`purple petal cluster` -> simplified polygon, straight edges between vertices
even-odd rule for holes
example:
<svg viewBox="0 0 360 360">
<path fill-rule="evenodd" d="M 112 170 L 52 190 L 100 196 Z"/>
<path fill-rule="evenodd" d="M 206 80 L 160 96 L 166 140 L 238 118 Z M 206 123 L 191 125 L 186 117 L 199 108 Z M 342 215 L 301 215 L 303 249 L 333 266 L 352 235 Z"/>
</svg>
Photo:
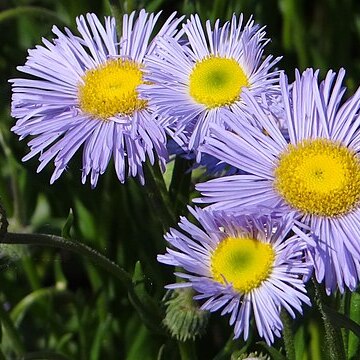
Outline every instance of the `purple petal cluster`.
<svg viewBox="0 0 360 360">
<path fill-rule="evenodd" d="M 92 187 L 96 186 L 99 176 L 104 173 L 112 158 L 119 181 L 124 182 L 127 176 L 139 177 L 140 181 L 144 184 L 143 164 L 148 157 L 152 165 L 158 160 L 163 170 L 168 156 L 166 145 L 166 133 L 150 107 L 135 112 L 131 115 L 116 115 L 104 120 L 95 118 L 84 112 L 79 105 L 78 88 L 86 71 L 97 68 L 110 59 L 124 59 L 131 60 L 143 66 L 144 57 L 153 51 L 155 42 L 151 40 L 159 15 L 149 14 L 142 10 L 136 18 L 135 12 L 123 17 L 121 38 L 117 35 L 115 18 L 106 17 L 104 26 L 94 14 L 78 17 L 76 21 L 79 35 L 75 35 L 67 28 L 63 34 L 55 25 L 52 32 L 58 37 L 51 42 L 43 38 L 43 45 L 30 50 L 25 66 L 21 66 L 17 69 L 33 78 L 13 78 L 12 116 L 18 119 L 12 131 L 19 135 L 21 139 L 31 136 L 29 143 L 30 151 L 23 159 L 25 161 L 39 154 L 39 172 L 52 160 L 55 167 L 50 183 L 59 178 L 76 152 L 82 150 L 82 162 L 81 175 L 83 184 L 89 175 Z M 174 20 L 174 13 L 160 29 L 158 36 L 167 34 L 172 36 L 181 19 Z"/>
<path fill-rule="evenodd" d="M 317 71 L 308 68 L 303 74 L 296 72 L 296 81 L 290 88 L 286 76 L 282 75 L 280 81 L 282 99 L 285 111 L 285 124 L 288 132 L 286 136 L 279 129 L 277 116 L 262 108 L 249 91 L 243 91 L 249 105 L 247 117 L 250 121 L 256 119 L 264 130 L 263 132 L 229 112 L 223 118 L 229 130 L 214 125 L 202 151 L 218 158 L 246 173 L 216 179 L 197 185 L 197 189 L 202 193 L 203 197 L 195 201 L 199 203 L 211 203 L 210 209 L 234 210 L 244 207 L 253 207 L 262 206 L 279 209 L 285 213 L 295 211 L 299 222 L 303 224 L 303 228 L 311 229 L 307 242 L 312 245 L 316 278 L 320 282 L 324 281 L 328 294 L 338 289 L 343 292 L 347 286 L 352 291 L 358 286 L 360 270 L 360 244 L 358 235 L 360 230 L 360 208 L 358 204 L 348 213 L 337 216 L 328 216 L 305 213 L 291 206 L 279 193 L 274 186 L 275 178 L 275 170 L 280 156 L 287 148 L 289 144 L 295 145 L 305 140 L 328 139 L 348 148 L 358 156 L 360 140 L 359 124 L 360 89 L 349 99 L 343 103 L 344 88 L 342 84 L 345 72 L 342 68 L 337 75 L 332 71 L 328 72 L 324 81 L 319 84 Z"/>
<path fill-rule="evenodd" d="M 231 20 L 220 26 L 220 20 L 216 21 L 213 28 L 208 19 L 204 28 L 199 17 L 194 14 L 183 26 L 182 31 L 173 36 L 165 36 L 158 38 L 154 52 L 146 57 L 145 61 L 149 70 L 147 78 L 151 85 L 140 85 L 140 92 L 164 119 L 167 129 L 175 140 L 187 150 L 198 151 L 209 131 L 211 124 L 222 124 L 222 113 L 224 109 L 229 109 L 234 112 L 241 114 L 247 102 L 241 96 L 232 104 L 225 106 L 220 106 L 210 109 L 203 104 L 197 103 L 189 94 L 189 77 L 196 64 L 213 56 L 235 60 L 242 68 L 248 79 L 248 89 L 256 96 L 260 96 L 266 93 L 268 97 L 275 96 L 278 92 L 278 81 L 279 71 L 273 69 L 274 65 L 281 59 L 270 55 L 263 59 L 264 48 L 269 40 L 265 38 L 264 28 L 260 28 L 251 18 L 245 24 L 242 13 L 239 17 L 233 16 Z M 185 144 L 183 139 L 184 133 L 188 134 Z"/>
<path fill-rule="evenodd" d="M 238 338 L 242 333 L 245 340 L 249 337 L 250 326 L 250 318 L 254 317 L 258 334 L 265 339 L 268 344 L 274 343 L 274 336 L 279 337 L 283 326 L 280 317 L 280 309 L 285 308 L 294 319 L 294 309 L 302 314 L 302 303 L 310 305 L 310 301 L 306 295 L 304 280 L 308 278 L 313 264 L 306 255 L 307 244 L 297 235 L 291 236 L 286 239 L 293 225 L 293 221 L 291 215 L 285 218 L 275 214 L 256 216 L 251 215 L 189 208 L 192 214 L 198 221 L 200 226 L 194 225 L 185 218 L 181 218 L 179 225 L 180 230 L 172 229 L 164 236 L 170 245 L 165 255 L 158 255 L 158 262 L 183 268 L 187 272 L 177 272 L 176 275 L 185 281 L 166 286 L 171 289 L 191 286 L 198 294 L 194 298 L 200 300 L 207 300 L 202 304 L 201 309 L 213 312 L 221 309 L 221 315 L 230 314 L 230 325 L 234 325 L 234 337 Z M 247 293 L 242 293 L 233 288 L 231 282 L 225 285 L 214 280 L 211 270 L 211 257 L 215 250 L 222 241 L 228 237 L 242 237 L 249 236 L 265 243 L 271 244 L 276 254 L 271 274 L 260 286 Z"/>
</svg>

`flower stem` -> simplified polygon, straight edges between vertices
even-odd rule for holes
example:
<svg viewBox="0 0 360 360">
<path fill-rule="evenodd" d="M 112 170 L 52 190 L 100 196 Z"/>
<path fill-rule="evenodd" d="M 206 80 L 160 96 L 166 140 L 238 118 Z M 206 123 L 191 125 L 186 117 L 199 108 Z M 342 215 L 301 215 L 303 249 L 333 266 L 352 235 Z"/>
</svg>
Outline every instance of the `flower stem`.
<svg viewBox="0 0 360 360">
<path fill-rule="evenodd" d="M 68 250 L 84 256 L 110 273 L 119 279 L 127 289 L 131 284 L 131 276 L 126 271 L 106 257 L 93 249 L 82 243 L 64 239 L 64 238 L 58 236 L 45 234 L 35 234 L 13 233 L 6 233 L 0 241 L 1 243 L 10 244 L 20 244 L 44 246 L 48 246 Z"/>
<path fill-rule="evenodd" d="M 171 200 L 174 205 L 176 215 L 183 215 L 186 209 L 186 206 L 189 202 L 189 195 L 191 180 L 191 176 L 192 172 L 191 169 L 193 165 L 193 161 L 184 158 L 180 156 L 176 156 L 174 166 L 172 177 L 169 189 L 169 193 Z"/>
<path fill-rule="evenodd" d="M 10 19 L 15 18 L 22 15 L 27 16 L 38 16 L 44 18 L 49 18 L 61 23 L 66 24 L 66 21 L 55 12 L 42 7 L 36 6 L 19 6 L 14 8 L 6 10 L 0 12 L 0 23 Z"/>
<path fill-rule="evenodd" d="M 321 287 L 314 278 L 313 281 L 315 292 L 315 301 L 318 308 L 321 314 L 324 326 L 325 332 L 325 345 L 328 352 L 329 360 L 341 360 L 346 359 L 345 352 L 340 329 L 335 328 L 328 313 L 325 309 L 326 308 L 325 293 Z"/>
<path fill-rule="evenodd" d="M 188 341 L 178 341 L 178 343 L 180 354 L 181 360 L 197 360 L 197 357 L 195 349 L 194 342 L 190 340 L 186 340 Z"/>
<path fill-rule="evenodd" d="M 283 309 L 282 308 L 281 314 L 281 318 L 283 325 L 283 339 L 285 347 L 286 357 L 289 360 L 295 360 L 296 358 L 295 348 L 294 341 L 294 335 L 292 327 L 292 322 L 290 317 L 288 313 Z"/>
<path fill-rule="evenodd" d="M 154 210 L 158 215 L 162 223 L 164 230 L 166 230 L 172 225 L 176 224 L 176 216 L 173 209 L 171 200 L 162 175 L 159 165 L 156 163 L 152 166 L 148 161 L 144 165 L 145 178 L 146 184 L 146 189 L 148 193 L 149 199 L 152 205 Z"/>
</svg>

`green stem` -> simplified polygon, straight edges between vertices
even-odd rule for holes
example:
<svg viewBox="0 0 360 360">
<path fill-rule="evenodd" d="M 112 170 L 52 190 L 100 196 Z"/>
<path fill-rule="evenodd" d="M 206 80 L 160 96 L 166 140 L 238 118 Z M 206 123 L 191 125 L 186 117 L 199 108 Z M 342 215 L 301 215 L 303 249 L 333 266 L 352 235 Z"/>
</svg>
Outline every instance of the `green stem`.
<svg viewBox="0 0 360 360">
<path fill-rule="evenodd" d="M 128 288 L 131 284 L 131 276 L 123 269 L 106 257 L 93 249 L 82 243 L 68 240 L 58 236 L 45 234 L 35 234 L 13 233 L 6 233 L 0 241 L 1 243 L 10 244 L 19 244 L 43 246 L 48 246 L 68 250 L 84 256 L 116 277 Z"/>
<path fill-rule="evenodd" d="M 146 188 L 151 203 L 153 207 L 154 211 L 156 211 L 162 223 L 165 230 L 176 223 L 176 216 L 173 209 L 171 199 L 170 201 L 169 193 L 166 188 L 166 187 L 162 173 L 158 164 L 151 165 L 148 161 L 144 165 L 145 178 L 146 184 Z"/>
<path fill-rule="evenodd" d="M 296 358 L 295 348 L 294 341 L 294 335 L 292 327 L 292 322 L 290 317 L 288 313 L 283 309 L 281 312 L 281 318 L 283 325 L 283 339 L 285 347 L 286 357 L 289 360 L 295 360 Z"/>
<path fill-rule="evenodd" d="M 193 161 L 182 158 L 184 157 L 176 156 L 175 160 L 173 172 L 169 190 L 171 201 L 174 205 L 176 215 L 180 215 L 183 214 L 189 201 L 189 193 L 191 181 L 191 170 L 193 163 Z"/>
<path fill-rule="evenodd" d="M 122 20 L 123 14 L 127 13 L 126 12 L 124 6 L 124 2 L 119 0 L 109 0 L 110 9 L 113 17 L 115 18 L 116 22 L 116 27 L 119 39 L 122 33 Z"/>
<path fill-rule="evenodd" d="M 340 299 L 341 303 L 340 304 L 340 310 L 344 315 L 345 317 L 350 318 L 351 295 L 351 293 L 349 292 L 345 292 L 341 298 Z M 348 354 L 349 334 L 349 329 L 345 328 L 341 330 L 343 339 L 345 354 Z"/>
<path fill-rule="evenodd" d="M 346 360 L 345 353 L 340 329 L 335 328 L 326 310 L 326 302 L 325 300 L 326 296 L 324 291 L 314 278 L 313 282 L 315 290 L 315 301 L 318 308 L 321 314 L 324 326 L 325 332 L 325 345 L 329 355 L 329 360 Z"/>
<path fill-rule="evenodd" d="M 60 18 L 56 12 L 49 10 L 45 8 L 34 6 L 20 6 L 18 7 L 6 10 L 0 12 L 0 23 L 2 22 L 21 15 L 28 15 L 41 16 L 47 19 L 50 18 L 54 19 L 58 22 L 60 22 L 64 24 L 66 24 L 66 22 L 61 18 Z"/>
<path fill-rule="evenodd" d="M 11 342 L 12 346 L 12 349 L 18 354 L 16 355 L 21 355 L 25 353 L 25 348 L 16 328 L 7 311 L 3 308 L 3 304 L 1 302 L 0 305 L 0 320 L 3 327 L 6 332 L 7 337 L 8 337 Z"/>
<path fill-rule="evenodd" d="M 179 350 L 180 354 L 181 360 L 197 360 L 196 350 L 195 349 L 195 345 L 193 341 L 189 340 L 184 342 L 182 341 L 178 341 Z"/>
</svg>

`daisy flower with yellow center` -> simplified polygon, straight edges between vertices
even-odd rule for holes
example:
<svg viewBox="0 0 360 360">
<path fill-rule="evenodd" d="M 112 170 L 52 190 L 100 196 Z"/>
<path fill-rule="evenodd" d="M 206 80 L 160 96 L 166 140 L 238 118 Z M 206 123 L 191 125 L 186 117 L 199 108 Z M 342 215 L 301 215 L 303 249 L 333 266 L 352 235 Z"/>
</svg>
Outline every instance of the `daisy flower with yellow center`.
<svg viewBox="0 0 360 360">
<path fill-rule="evenodd" d="M 249 104 L 248 120 L 257 121 L 263 126 L 263 131 L 249 125 L 232 113 L 228 113 L 226 122 L 229 131 L 215 126 L 202 151 L 212 155 L 245 172 L 244 174 L 212 180 L 197 186 L 203 196 L 198 202 L 212 203 L 211 208 L 220 209 L 236 209 L 244 207 L 263 206 L 274 208 L 287 212 L 294 212 L 304 229 L 310 230 L 312 236 L 305 239 L 313 246 L 315 274 L 319 282 L 324 281 L 328 294 L 338 288 L 342 293 L 347 286 L 352 291 L 358 286 L 360 271 L 360 243 L 359 239 L 360 225 L 360 128 L 360 89 L 345 102 L 341 99 L 345 91 L 342 82 L 345 72 L 342 68 L 337 76 L 333 71 L 329 71 L 324 81 L 319 86 L 317 70 L 308 69 L 301 75 L 296 71 L 296 80 L 290 92 L 286 76 L 282 75 L 280 80 L 285 118 L 288 133 L 285 137 L 278 128 L 276 116 L 258 105 L 256 100 L 248 91 L 244 94 Z"/>
<path fill-rule="evenodd" d="M 270 56 L 263 58 L 264 48 L 268 41 L 265 37 L 265 32 L 251 18 L 244 26 L 242 14 L 238 18 L 234 15 L 230 21 L 221 26 L 218 19 L 213 27 L 208 20 L 204 28 L 199 17 L 195 15 L 190 17 L 187 23 L 183 25 L 182 31 L 174 36 L 166 36 L 158 38 L 154 52 L 145 58 L 145 62 L 149 70 L 145 77 L 149 83 L 139 86 L 140 96 L 154 106 L 162 117 L 169 133 L 184 149 L 198 151 L 199 146 L 207 135 L 210 124 L 215 123 L 220 124 L 222 111 L 226 109 L 240 113 L 246 105 L 242 93 L 245 88 L 249 89 L 254 95 L 259 96 L 265 92 L 270 95 L 278 92 L 278 72 L 272 68 L 281 59 Z"/>
<path fill-rule="evenodd" d="M 243 333 L 244 340 L 248 338 L 250 330 L 250 322 L 253 317 L 258 333 L 269 345 L 274 342 L 275 336 L 280 337 L 283 326 L 280 317 L 281 308 L 285 308 L 294 319 L 295 317 L 294 309 L 301 313 L 303 303 L 310 305 L 306 292 L 304 283 L 308 278 L 312 268 L 312 264 L 307 255 L 307 244 L 297 235 L 288 237 L 293 224 L 291 216 L 282 217 L 274 213 L 257 216 L 225 212 L 196 209 L 189 209 L 201 226 L 194 225 L 183 217 L 179 224 L 181 231 L 171 229 L 165 237 L 169 244 L 166 254 L 157 256 L 159 262 L 181 268 L 175 275 L 185 281 L 166 286 L 170 289 L 185 287 L 192 287 L 196 293 L 194 299 L 204 301 L 200 309 L 213 312 L 221 309 L 221 315 L 230 314 L 230 325 L 234 325 L 234 334 L 236 339 Z"/>
<path fill-rule="evenodd" d="M 136 16 L 135 12 L 123 16 L 121 37 L 117 36 L 115 18 L 106 17 L 104 26 L 94 14 L 78 17 L 76 21 L 79 35 L 75 35 L 66 28 L 63 34 L 56 26 L 52 29 L 57 38 L 51 42 L 43 38 L 44 46 L 38 46 L 30 51 L 25 65 L 17 69 L 31 77 L 12 79 L 12 116 L 18 120 L 12 130 L 22 139 L 28 136 L 32 137 L 28 144 L 31 151 L 22 159 L 25 161 L 39 154 L 39 172 L 53 159 L 55 169 L 50 181 L 52 183 L 59 178 L 76 152 L 82 147 L 82 183 L 89 176 L 92 187 L 96 186 L 99 176 L 104 173 L 112 157 L 119 181 L 124 182 L 127 176 L 137 176 L 143 184 L 144 180 L 142 165 L 148 158 L 153 165 L 156 160 L 164 167 L 167 156 L 165 131 L 147 101 L 140 98 L 138 91 L 138 86 L 145 83 L 144 74 L 145 70 L 144 57 L 155 49 L 151 36 L 174 35 L 181 19 L 175 19 L 173 14 L 163 25 L 158 34 L 154 34 L 154 28 L 160 14 L 149 14 L 142 10 Z"/>
</svg>

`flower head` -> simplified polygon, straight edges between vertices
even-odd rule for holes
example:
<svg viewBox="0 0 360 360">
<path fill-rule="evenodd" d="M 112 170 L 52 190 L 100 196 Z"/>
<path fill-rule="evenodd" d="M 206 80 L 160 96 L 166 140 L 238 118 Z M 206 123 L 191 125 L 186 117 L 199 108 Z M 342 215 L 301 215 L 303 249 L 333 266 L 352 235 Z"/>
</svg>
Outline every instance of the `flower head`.
<svg viewBox="0 0 360 360">
<path fill-rule="evenodd" d="M 284 218 L 271 213 L 258 216 L 195 209 L 190 211 L 199 222 L 201 227 L 196 226 L 183 217 L 178 225 L 182 231 L 172 229 L 165 237 L 171 246 L 165 255 L 158 255 L 159 262 L 183 268 L 185 272 L 179 272 L 175 274 L 186 281 L 166 286 L 170 288 L 191 287 L 199 294 L 193 298 L 199 300 L 207 299 L 200 308 L 205 310 L 216 311 L 222 308 L 222 315 L 230 313 L 230 325 L 234 325 L 234 333 L 236 338 L 243 334 L 245 340 L 248 336 L 251 316 L 253 315 L 259 335 L 269 344 L 274 341 L 274 335 L 279 337 L 282 326 L 280 318 L 281 307 L 285 308 L 291 316 L 295 317 L 294 309 L 302 313 L 302 303 L 311 304 L 305 293 L 304 280 L 308 278 L 312 265 L 305 255 L 306 243 L 296 235 L 285 240 L 293 224 L 290 216 Z"/>
<path fill-rule="evenodd" d="M 147 101 L 140 99 L 136 88 L 145 82 L 144 77 L 145 66 L 143 61 L 146 54 L 154 51 L 154 43 L 149 40 L 160 14 L 148 14 L 142 9 L 136 19 L 135 12 L 123 16 L 122 34 L 119 40 L 117 36 L 115 18 L 106 17 L 104 26 L 94 14 L 87 14 L 85 19 L 82 15 L 76 19 L 79 36 L 74 35 L 67 28 L 63 34 L 56 26 L 52 29 L 57 38 L 51 42 L 43 38 L 44 46 L 38 46 L 30 51 L 26 64 L 17 69 L 31 76 L 31 79 L 13 79 L 12 116 L 18 119 L 16 125 L 11 129 L 22 139 L 30 135 L 34 137 L 29 141 L 30 151 L 24 158 L 25 161 L 40 153 L 38 171 L 42 170 L 50 161 L 54 160 L 55 169 L 50 181 L 52 184 L 62 173 L 77 150 L 82 146 L 82 181 L 85 182 L 89 174 L 92 187 L 96 186 L 99 175 L 104 173 L 112 157 L 119 181 L 124 182 L 127 175 L 137 177 L 144 183 L 142 165 L 148 156 L 151 163 L 159 161 L 163 166 L 167 157 L 165 133 Z M 158 35 L 173 35 L 180 20 L 174 20 L 174 13 L 162 27 Z"/>
<path fill-rule="evenodd" d="M 265 131 L 249 126 L 229 112 L 226 121 L 229 131 L 214 127 L 204 151 L 246 172 L 246 174 L 213 180 L 197 186 L 205 197 L 197 201 L 214 204 L 210 207 L 218 209 L 237 209 L 242 207 L 263 206 L 280 209 L 285 212 L 294 211 L 304 228 L 310 229 L 313 238 L 306 238 L 314 248 L 313 254 L 316 278 L 320 282 L 324 280 L 328 294 L 338 288 L 343 293 L 345 285 L 353 291 L 358 284 L 360 271 L 360 244 L 358 235 L 360 230 L 360 134 L 359 130 L 360 88 L 353 97 L 342 103 L 344 89 L 341 85 L 345 72 L 342 68 L 337 76 L 330 70 L 324 80 L 319 86 L 318 73 L 309 68 L 301 75 L 296 71 L 296 79 L 291 92 L 285 76 L 281 76 L 281 87 L 285 113 L 285 120 L 288 134 L 284 136 L 278 128 L 276 116 L 260 107 L 252 95 L 247 92 L 243 95 L 248 99 L 249 109 L 248 117 L 259 122 Z"/>
<path fill-rule="evenodd" d="M 238 18 L 234 15 L 231 22 L 227 22 L 221 27 L 218 19 L 215 23 L 213 30 L 208 20 L 205 31 L 199 18 L 196 14 L 183 26 L 183 38 L 179 32 L 174 36 L 164 36 L 158 39 L 154 52 L 145 58 L 146 63 L 150 72 L 145 76 L 149 83 L 139 87 L 141 96 L 146 99 L 157 108 L 157 112 L 163 117 L 171 136 L 190 150 L 196 151 L 208 133 L 209 125 L 213 123 L 221 123 L 221 114 L 224 108 L 236 112 L 241 112 L 245 105 L 242 95 L 243 88 L 247 88 L 256 95 L 266 93 L 271 94 L 276 93 L 276 83 L 278 79 L 278 72 L 270 69 L 278 62 L 279 58 L 273 59 L 271 55 L 262 60 L 264 47 L 268 41 L 264 38 L 265 32 L 251 18 L 243 27 L 243 15 Z M 192 133 L 185 144 L 182 135 L 184 131 Z"/>
</svg>

